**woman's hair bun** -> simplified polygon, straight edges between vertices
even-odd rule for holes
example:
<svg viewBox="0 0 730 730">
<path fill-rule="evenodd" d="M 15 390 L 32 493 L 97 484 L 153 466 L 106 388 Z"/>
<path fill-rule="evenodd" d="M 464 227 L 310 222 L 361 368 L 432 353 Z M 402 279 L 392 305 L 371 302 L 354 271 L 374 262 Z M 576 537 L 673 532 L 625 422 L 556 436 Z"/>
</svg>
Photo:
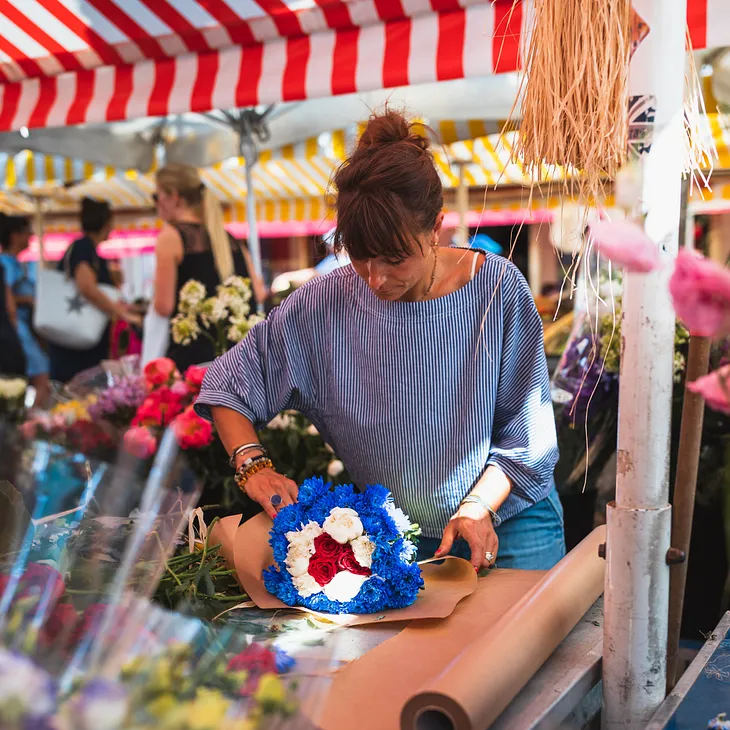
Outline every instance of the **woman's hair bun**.
<svg viewBox="0 0 730 730">
<path fill-rule="evenodd" d="M 386 106 L 385 110 L 380 114 L 373 114 L 368 121 L 358 143 L 357 152 L 371 151 L 397 143 L 406 143 L 415 146 L 424 151 L 428 149 L 430 145 L 429 139 L 416 131 L 416 125 L 408 121 L 403 113 L 391 109 Z"/>
</svg>

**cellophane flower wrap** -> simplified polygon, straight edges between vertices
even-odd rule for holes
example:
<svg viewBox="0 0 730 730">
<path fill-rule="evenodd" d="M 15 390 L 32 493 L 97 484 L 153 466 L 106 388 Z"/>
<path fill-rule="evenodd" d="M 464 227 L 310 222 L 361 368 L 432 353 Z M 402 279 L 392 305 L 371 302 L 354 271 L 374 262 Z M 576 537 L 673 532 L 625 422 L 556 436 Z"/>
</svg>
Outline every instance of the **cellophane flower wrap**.
<svg viewBox="0 0 730 730">
<path fill-rule="evenodd" d="M 276 564 L 265 571 L 263 577 L 267 590 L 288 605 L 304 607 L 321 612 L 363 614 L 407 607 L 414 603 L 424 584 L 419 566 L 415 563 L 417 526 L 395 505 L 389 491 L 381 485 L 374 485 L 359 494 L 351 484 L 333 487 L 320 478 L 310 478 L 300 487 L 297 503 L 281 509 L 274 522 L 269 538 Z"/>
</svg>

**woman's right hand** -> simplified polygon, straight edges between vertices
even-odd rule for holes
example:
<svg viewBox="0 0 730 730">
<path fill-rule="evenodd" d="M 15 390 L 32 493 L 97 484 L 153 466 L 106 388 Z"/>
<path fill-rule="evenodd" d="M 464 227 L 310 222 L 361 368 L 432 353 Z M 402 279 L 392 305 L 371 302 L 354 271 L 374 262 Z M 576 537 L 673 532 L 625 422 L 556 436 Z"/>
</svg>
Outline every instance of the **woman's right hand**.
<svg viewBox="0 0 730 730">
<path fill-rule="evenodd" d="M 249 478 L 245 485 L 245 493 L 251 499 L 261 505 L 268 516 L 273 520 L 276 516 L 278 510 L 297 501 L 298 487 L 296 483 L 272 469 L 264 469 Z M 275 507 L 270 500 L 275 495 L 281 496 L 281 502 Z"/>
</svg>

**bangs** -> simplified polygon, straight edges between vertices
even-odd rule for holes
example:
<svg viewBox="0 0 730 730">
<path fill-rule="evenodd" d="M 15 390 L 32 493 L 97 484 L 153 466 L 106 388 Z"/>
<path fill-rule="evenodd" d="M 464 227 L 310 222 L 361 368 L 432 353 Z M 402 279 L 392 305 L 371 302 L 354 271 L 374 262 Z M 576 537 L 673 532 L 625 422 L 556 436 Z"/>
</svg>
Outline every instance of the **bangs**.
<svg viewBox="0 0 730 730">
<path fill-rule="evenodd" d="M 337 226 L 335 230 L 333 243 L 335 252 L 345 251 L 352 260 L 367 260 L 379 258 L 391 263 L 399 263 L 422 252 L 419 236 L 422 232 L 413 216 L 405 207 L 399 196 L 393 195 L 387 198 L 361 190 L 356 194 L 339 194 L 336 203 Z"/>
</svg>

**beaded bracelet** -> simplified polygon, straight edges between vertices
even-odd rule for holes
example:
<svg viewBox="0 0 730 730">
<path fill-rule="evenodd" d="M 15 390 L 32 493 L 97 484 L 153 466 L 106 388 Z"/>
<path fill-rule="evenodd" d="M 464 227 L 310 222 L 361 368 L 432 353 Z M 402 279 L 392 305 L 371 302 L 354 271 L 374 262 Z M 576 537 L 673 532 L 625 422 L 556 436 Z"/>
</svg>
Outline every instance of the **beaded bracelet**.
<svg viewBox="0 0 730 730">
<path fill-rule="evenodd" d="M 246 495 L 245 486 L 249 479 L 256 474 L 265 469 L 273 469 L 273 462 L 268 457 L 259 457 L 253 459 L 251 464 L 245 468 L 239 468 L 236 473 L 235 477 L 235 481 L 240 490 Z"/>
</svg>

